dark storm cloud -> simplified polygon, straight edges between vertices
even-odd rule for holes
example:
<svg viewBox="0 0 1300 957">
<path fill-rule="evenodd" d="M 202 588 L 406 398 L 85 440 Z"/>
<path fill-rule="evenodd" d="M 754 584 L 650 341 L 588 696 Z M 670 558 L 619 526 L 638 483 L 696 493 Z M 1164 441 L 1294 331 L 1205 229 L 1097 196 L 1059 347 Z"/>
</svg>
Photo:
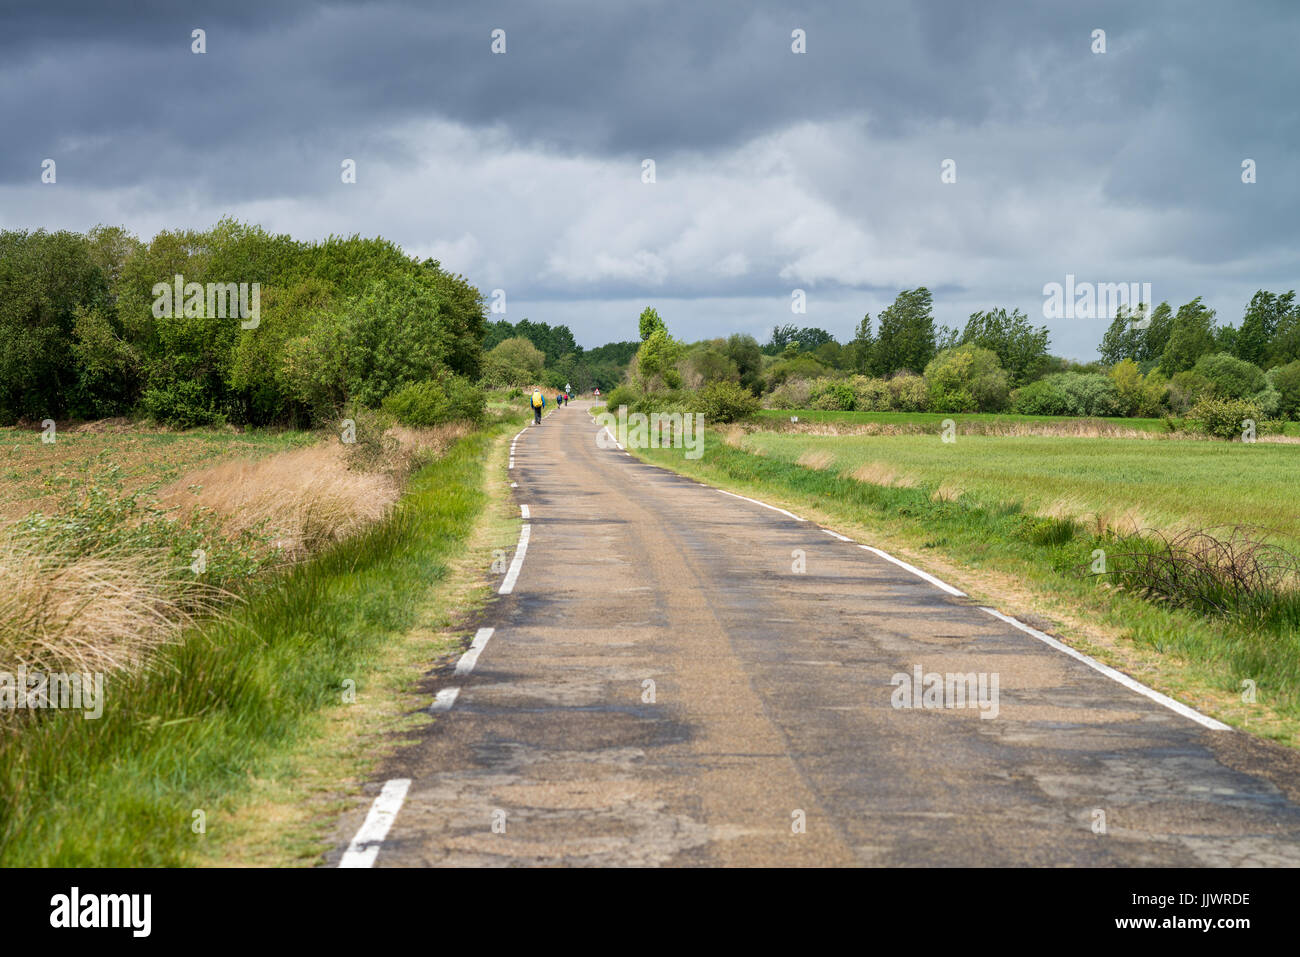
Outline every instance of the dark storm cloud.
<svg viewBox="0 0 1300 957">
<path fill-rule="evenodd" d="M 1102 281 L 1150 279 L 1181 295 L 1188 276 L 1206 276 L 1190 297 L 1231 276 L 1234 297 L 1245 284 L 1292 286 L 1300 196 L 1296 45 L 1300 13 L 1292 3 L 829 3 L 610 3 L 561 0 L 458 4 L 227 1 L 186 6 L 172 2 L 7 4 L 0 29 L 0 226 L 89 225 L 99 220 L 202 226 L 176 217 L 237 210 L 297 234 L 381 232 L 411 248 L 431 248 L 487 285 L 505 282 L 537 302 L 653 295 L 725 299 L 787 296 L 791 286 L 879 295 L 905 281 L 1034 308 L 1035 290 L 1070 271 Z M 633 184 L 643 156 L 659 162 L 658 205 L 563 173 L 563 162 L 624 169 Z M 340 158 L 357 157 L 363 185 L 348 198 L 337 190 Z M 37 193 L 41 158 L 59 160 L 59 194 Z M 1237 170 L 1247 156 L 1259 164 L 1259 185 L 1243 188 Z M 939 161 L 957 159 L 959 186 L 938 186 Z M 508 54 L 490 54 L 490 31 L 507 30 Z M 207 30 L 207 55 L 190 53 L 190 31 Z M 790 54 L 790 32 L 807 30 L 807 55 Z M 1089 50 L 1096 27 L 1107 31 L 1106 56 Z M 545 172 L 519 162 L 488 170 L 513 150 Z M 617 204 L 614 216 L 591 215 L 592 203 Z M 753 207 L 770 204 L 775 213 L 753 220 Z"/>
<path fill-rule="evenodd" d="M 1026 120 L 1063 113 L 1112 121 L 1118 138 L 1126 115 L 1160 99 L 1200 116 L 1202 133 L 1220 131 L 1238 143 L 1273 130 L 1266 116 L 1295 122 L 1293 51 L 1281 27 L 1295 24 L 1284 8 L 1247 5 L 1189 17 L 1186 5 L 1108 3 L 1082 11 L 1022 3 L 809 3 L 794 10 L 777 4 L 527 3 L 461 5 L 257 3 L 21 6 L 5 15 L 2 112 L 27 143 L 51 143 L 71 135 L 114 137 L 98 157 L 98 175 L 111 183 L 150 167 L 139 161 L 170 141 L 219 152 L 390 124 L 408 117 L 435 114 L 472 125 L 504 123 L 516 137 L 574 151 L 646 153 L 725 146 L 790 123 L 852 113 L 866 114 L 879 137 L 945 121 L 972 127 L 994 118 Z M 1089 62 L 1088 33 L 1104 25 L 1114 51 L 1141 37 L 1140 56 L 1112 55 L 1102 72 Z M 489 55 L 489 32 L 497 26 L 508 30 L 508 55 Z M 208 55 L 191 55 L 189 33 L 196 26 L 208 31 Z M 809 56 L 789 55 L 792 28 L 808 31 Z M 9 139 L 3 175 L 26 176 Z"/>
</svg>

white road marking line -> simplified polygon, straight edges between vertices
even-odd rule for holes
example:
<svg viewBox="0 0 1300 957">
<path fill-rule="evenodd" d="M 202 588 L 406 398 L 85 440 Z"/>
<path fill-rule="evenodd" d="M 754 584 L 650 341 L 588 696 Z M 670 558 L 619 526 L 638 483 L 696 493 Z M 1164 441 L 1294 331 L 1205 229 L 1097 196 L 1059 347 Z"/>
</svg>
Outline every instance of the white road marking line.
<svg viewBox="0 0 1300 957">
<path fill-rule="evenodd" d="M 1171 698 L 1144 685 L 1128 675 L 1108 666 L 1065 644 L 1057 639 L 1014 618 L 989 607 L 981 607 L 982 611 L 1031 635 L 1053 648 L 1074 658 L 1130 689 L 1211 730 L 1222 731 L 1232 730 L 1230 726 L 1209 717 Z"/>
<path fill-rule="evenodd" d="M 449 711 L 454 704 L 460 691 L 459 687 L 452 687 L 438 691 L 432 704 L 428 710 L 432 713 L 436 713 Z"/>
<path fill-rule="evenodd" d="M 854 541 L 848 537 L 832 530 L 823 528 L 821 530 L 841 541 L 848 542 Z"/>
<path fill-rule="evenodd" d="M 481 652 L 494 632 L 494 628 L 479 628 L 471 645 L 458 661 L 455 670 L 456 675 L 469 674 L 475 666 Z"/>
<path fill-rule="evenodd" d="M 859 544 L 859 547 L 872 553 L 908 571 L 948 593 L 958 597 L 967 597 L 965 593 L 922 570 L 890 555 L 882 550 L 866 545 Z"/>
<path fill-rule="evenodd" d="M 511 594 L 519 576 L 529 543 L 531 526 L 528 522 L 521 526 L 519 542 L 514 556 L 505 578 L 497 594 Z"/>
<path fill-rule="evenodd" d="M 405 799 L 411 783 L 411 779 L 393 779 L 386 782 L 373 803 L 364 821 L 338 864 L 338 868 L 369 868 L 375 863 L 380 847 Z"/>
<path fill-rule="evenodd" d="M 717 489 L 722 494 L 741 499 L 760 506 L 780 513 L 788 517 L 797 521 L 803 521 L 803 519 L 786 510 L 745 496 L 730 492 L 721 489 Z"/>
<path fill-rule="evenodd" d="M 525 504 L 520 504 L 521 512 L 521 517 L 525 519 L 530 518 L 529 506 Z"/>
</svg>

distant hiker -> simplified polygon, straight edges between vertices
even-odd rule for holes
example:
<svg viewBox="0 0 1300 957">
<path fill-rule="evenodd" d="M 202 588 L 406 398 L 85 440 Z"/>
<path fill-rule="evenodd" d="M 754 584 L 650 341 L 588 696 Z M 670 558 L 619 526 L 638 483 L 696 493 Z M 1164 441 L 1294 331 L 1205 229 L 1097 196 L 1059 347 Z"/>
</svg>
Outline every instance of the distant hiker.
<svg viewBox="0 0 1300 957">
<path fill-rule="evenodd" d="M 563 404 L 563 397 L 562 393 L 557 393 L 556 400 L 556 404 L 557 408 Z"/>
<path fill-rule="evenodd" d="M 534 389 L 531 398 L 531 403 L 534 413 L 534 425 L 541 425 L 542 414 L 545 404 L 545 398 L 540 389 Z"/>
</svg>

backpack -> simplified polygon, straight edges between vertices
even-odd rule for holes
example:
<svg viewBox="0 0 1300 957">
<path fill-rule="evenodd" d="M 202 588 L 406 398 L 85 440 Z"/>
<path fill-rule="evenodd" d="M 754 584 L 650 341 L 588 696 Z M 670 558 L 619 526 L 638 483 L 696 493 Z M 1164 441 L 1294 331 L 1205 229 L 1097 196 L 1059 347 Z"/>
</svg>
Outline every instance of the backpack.
<svg viewBox="0 0 1300 957">
<path fill-rule="evenodd" d="M 538 408 L 542 407 L 544 401 L 540 390 L 534 390 L 531 401 L 533 407 Z"/>
</svg>

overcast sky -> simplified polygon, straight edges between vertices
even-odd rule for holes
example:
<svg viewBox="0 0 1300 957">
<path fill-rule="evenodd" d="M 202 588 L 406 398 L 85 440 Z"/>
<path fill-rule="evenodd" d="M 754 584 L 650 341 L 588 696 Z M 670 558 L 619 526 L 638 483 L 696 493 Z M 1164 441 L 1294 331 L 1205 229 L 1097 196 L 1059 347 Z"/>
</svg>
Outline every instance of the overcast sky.
<svg viewBox="0 0 1300 957">
<path fill-rule="evenodd" d="M 443 3 L 168 2 L 5 3 L 0 29 L 0 228 L 85 228 L 118 223 L 147 238 L 162 228 L 207 227 L 226 214 L 302 238 L 377 233 L 467 276 L 485 292 L 504 288 L 508 318 L 568 324 L 585 346 L 635 337 L 638 312 L 653 303 L 679 339 L 748 331 L 764 341 L 775 323 L 821 326 L 846 341 L 865 311 L 874 317 L 903 287 L 929 286 L 940 322 L 959 326 L 974 309 L 1017 306 L 1051 328 L 1055 352 L 1093 359 L 1106 319 L 1044 320 L 1043 284 L 1053 282 L 1144 282 L 1176 305 L 1199 294 L 1235 325 L 1253 290 L 1300 287 L 1300 2 L 928 3 L 913 2 L 675 3 L 598 0 Z M 791 290 L 806 289 L 807 314 L 791 314 Z M 41 183 L 43 159 L 57 161 L 57 183 Z M 341 162 L 356 160 L 356 184 L 341 183 Z M 206 54 L 190 52 L 196 28 L 206 30 Z M 506 53 L 491 52 L 493 29 L 505 30 Z M 1243 160 L 1255 160 L 1257 183 L 1242 183 Z M 792 53 L 793 30 L 806 31 L 806 53 Z M 655 161 L 655 183 L 642 182 L 643 159 Z M 956 183 L 940 181 L 946 159 L 955 161 Z M 1093 53 L 1096 29 L 1105 30 L 1105 53 Z"/>
</svg>

